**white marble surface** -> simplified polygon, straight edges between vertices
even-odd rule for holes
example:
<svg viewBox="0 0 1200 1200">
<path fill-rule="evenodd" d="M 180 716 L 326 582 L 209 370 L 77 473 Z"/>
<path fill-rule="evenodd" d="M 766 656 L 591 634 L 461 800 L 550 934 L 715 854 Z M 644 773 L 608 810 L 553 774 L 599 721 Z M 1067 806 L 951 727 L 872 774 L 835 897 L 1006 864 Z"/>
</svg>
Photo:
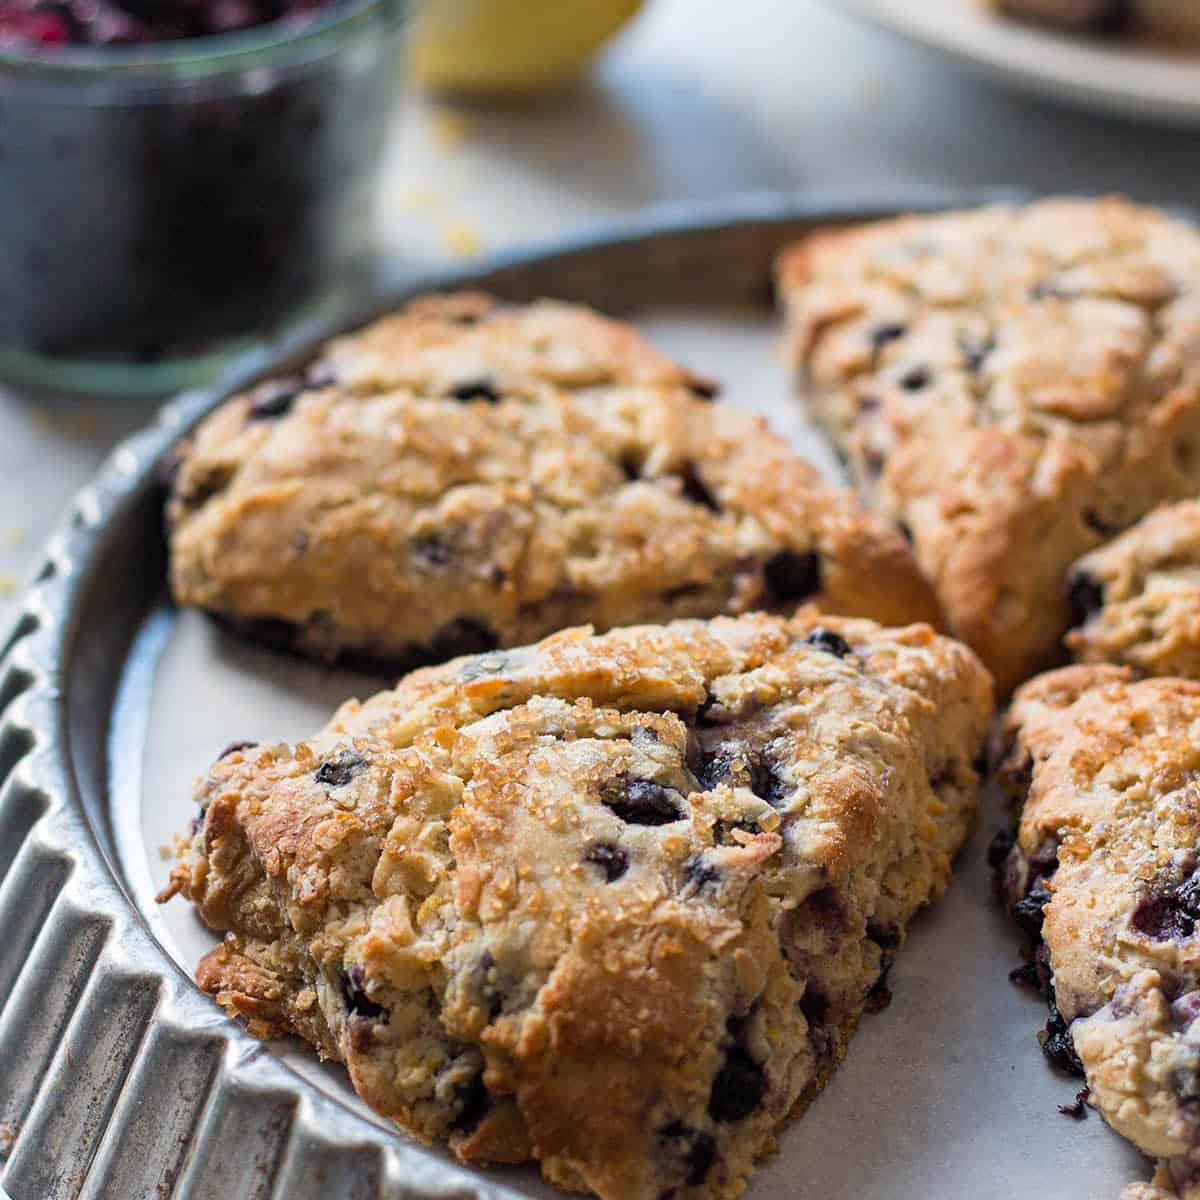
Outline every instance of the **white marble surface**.
<svg viewBox="0 0 1200 1200">
<path fill-rule="evenodd" d="M 916 185 L 1006 185 L 1082 191 L 1118 190 L 1152 201 L 1187 204 L 1200 199 L 1200 160 L 1192 133 L 1134 126 L 1009 95 L 924 51 L 899 43 L 813 0 L 649 0 L 646 11 L 613 47 L 589 82 L 572 94 L 535 107 L 446 109 L 413 97 L 397 115 L 380 206 L 380 235 L 387 252 L 413 268 L 556 235 L 655 203 L 765 189 L 851 189 L 883 196 Z M 41 541 L 117 438 L 148 420 L 152 406 L 132 403 L 78 404 L 26 397 L 0 389 L 0 624 L 13 614 L 19 585 L 34 567 Z"/>
</svg>

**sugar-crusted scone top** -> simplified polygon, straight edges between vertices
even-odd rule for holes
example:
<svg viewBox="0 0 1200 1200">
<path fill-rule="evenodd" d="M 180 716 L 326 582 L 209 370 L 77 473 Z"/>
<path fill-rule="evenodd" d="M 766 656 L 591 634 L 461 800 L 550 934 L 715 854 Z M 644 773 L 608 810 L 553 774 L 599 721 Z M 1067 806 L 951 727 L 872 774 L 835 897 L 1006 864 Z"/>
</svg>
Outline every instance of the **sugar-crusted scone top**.
<svg viewBox="0 0 1200 1200">
<path fill-rule="evenodd" d="M 373 1107 L 423 1137 L 447 1137 L 463 1159 L 539 1162 L 549 1179 L 615 1200 L 737 1196 L 777 1125 L 824 1082 L 914 910 L 941 893 L 975 807 L 974 768 L 992 707 L 988 675 L 968 649 L 917 625 L 900 631 L 806 612 L 789 621 L 760 615 L 620 630 L 601 637 L 571 629 L 535 646 L 464 659 L 412 675 L 393 691 L 344 707 L 325 731 L 303 745 L 232 749 L 197 789 L 205 814 L 174 879 L 226 941 L 203 962 L 197 980 L 260 1034 L 293 1030 L 347 1063 L 356 1089 Z"/>
<path fill-rule="evenodd" d="M 1190 1178 L 1191 1196 L 1200 1191 L 1200 938 L 1195 927 L 1200 914 L 1200 684 L 1173 678 L 1133 682 L 1127 669 L 1100 665 L 1069 667 L 1037 678 L 1018 691 L 1006 723 L 1013 744 L 1006 771 L 1028 787 L 1007 883 L 1010 894 L 1020 895 L 1036 877 L 1044 878 L 1051 897 L 1044 908 L 1043 937 L 1048 951 L 1055 997 L 1085 1071 L 1094 1104 L 1110 1124 L 1148 1154 L 1168 1161 L 1163 1170 L 1178 1185 Z"/>
<path fill-rule="evenodd" d="M 355 655 L 402 662 L 528 642 L 566 625 L 587 622 L 603 627 L 681 616 L 707 616 L 818 601 L 834 611 L 897 623 L 938 617 L 933 593 L 899 534 L 826 483 L 759 419 L 704 399 L 711 389 L 644 343 L 631 327 L 552 301 L 511 308 L 474 295 L 421 302 L 329 347 L 303 380 L 275 381 L 228 403 L 204 423 L 184 453 L 169 506 L 172 586 L 178 601 L 211 609 L 319 656 Z"/>
<path fill-rule="evenodd" d="M 469 385 L 478 384 L 481 391 L 522 394 L 545 383 L 569 390 L 611 386 L 683 386 L 701 399 L 712 399 L 718 384 L 692 373 L 649 344 L 633 325 L 605 317 L 584 306 L 546 300 L 530 304 L 506 304 L 480 292 L 461 292 L 424 297 L 354 333 L 332 340 L 322 351 L 310 372 L 315 379 L 333 378 L 350 390 L 365 394 L 408 387 L 420 395 L 474 398 Z"/>
<path fill-rule="evenodd" d="M 1006 691 L 1052 660 L 1069 619 L 1064 577 L 1073 560 L 1125 529 L 1162 499 L 1193 498 L 1200 489 L 1200 234 L 1161 213 L 1115 200 L 1059 201 L 898 220 L 814 235 L 781 257 L 778 280 L 789 312 L 791 352 L 809 403 L 847 452 L 858 483 L 877 507 L 906 525 L 956 630 L 978 650 Z"/>
<path fill-rule="evenodd" d="M 1192 499 L 1156 509 L 1121 536 L 1080 559 L 1071 570 L 1068 587 L 1076 627 L 1067 634 L 1066 643 L 1073 656 L 1082 661 L 1127 664 L 1142 674 L 1200 678 L 1200 503 Z"/>
</svg>

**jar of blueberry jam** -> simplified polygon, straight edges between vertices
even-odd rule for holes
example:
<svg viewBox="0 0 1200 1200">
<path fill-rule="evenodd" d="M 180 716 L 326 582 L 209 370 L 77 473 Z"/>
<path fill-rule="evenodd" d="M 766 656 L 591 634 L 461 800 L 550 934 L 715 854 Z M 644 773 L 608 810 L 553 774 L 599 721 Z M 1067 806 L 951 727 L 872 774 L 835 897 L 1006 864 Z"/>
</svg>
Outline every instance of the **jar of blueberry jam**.
<svg viewBox="0 0 1200 1200">
<path fill-rule="evenodd" d="M 385 130 L 397 92 L 405 0 L 0 0 L 0 377 L 75 391 L 164 390 L 221 360 L 221 349 L 267 332 L 345 286 L 367 259 L 374 188 Z"/>
</svg>

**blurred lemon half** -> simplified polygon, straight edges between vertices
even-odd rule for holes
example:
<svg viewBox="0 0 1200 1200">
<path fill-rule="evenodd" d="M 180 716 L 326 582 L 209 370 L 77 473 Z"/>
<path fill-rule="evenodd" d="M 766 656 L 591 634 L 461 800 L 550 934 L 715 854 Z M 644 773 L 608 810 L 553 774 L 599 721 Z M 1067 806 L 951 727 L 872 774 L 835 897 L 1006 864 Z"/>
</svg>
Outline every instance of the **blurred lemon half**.
<svg viewBox="0 0 1200 1200">
<path fill-rule="evenodd" d="M 642 0 L 426 0 L 416 7 L 410 44 L 410 64 L 416 80 L 432 90 L 463 94 L 531 94 L 559 87 L 579 75 L 593 56 L 641 6 Z"/>
</svg>

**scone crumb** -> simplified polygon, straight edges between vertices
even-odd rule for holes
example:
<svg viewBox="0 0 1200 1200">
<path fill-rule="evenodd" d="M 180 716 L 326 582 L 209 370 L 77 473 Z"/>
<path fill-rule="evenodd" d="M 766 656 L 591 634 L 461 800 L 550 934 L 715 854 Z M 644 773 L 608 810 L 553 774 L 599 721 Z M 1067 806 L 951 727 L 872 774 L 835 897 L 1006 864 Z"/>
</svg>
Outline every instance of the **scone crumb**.
<svg viewBox="0 0 1200 1200">
<path fill-rule="evenodd" d="M 10 1153 L 20 1130 L 20 1126 L 13 1122 L 5 1120 L 0 1122 L 0 1150 L 6 1154 Z"/>
<path fill-rule="evenodd" d="M 445 108 L 439 108 L 433 114 L 431 120 L 431 129 L 434 142 L 441 148 L 450 149 L 461 145 L 473 135 L 475 122 L 461 111 Z"/>
<path fill-rule="evenodd" d="M 483 239 L 477 228 L 470 224 L 462 221 L 448 221 L 442 227 L 442 243 L 447 252 L 456 257 L 466 258 L 478 256 L 483 251 Z"/>
<path fill-rule="evenodd" d="M 432 190 L 427 188 L 410 188 L 395 197 L 392 201 L 400 211 L 411 213 L 422 213 L 435 212 L 445 207 L 445 203 L 442 197 Z"/>
</svg>

